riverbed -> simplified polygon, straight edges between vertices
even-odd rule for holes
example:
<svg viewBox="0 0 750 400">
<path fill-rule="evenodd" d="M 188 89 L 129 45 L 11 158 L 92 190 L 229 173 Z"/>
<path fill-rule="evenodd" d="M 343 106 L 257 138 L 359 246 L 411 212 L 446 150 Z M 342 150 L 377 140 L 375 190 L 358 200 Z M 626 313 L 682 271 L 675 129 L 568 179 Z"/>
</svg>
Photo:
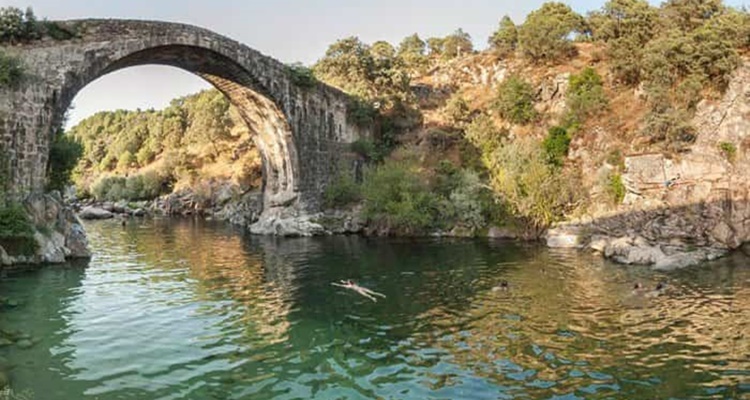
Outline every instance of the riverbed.
<svg viewBox="0 0 750 400">
<path fill-rule="evenodd" d="M 36 399 L 347 399 L 750 398 L 750 259 L 740 254 L 675 273 L 654 273 L 647 268 L 616 265 L 591 254 L 502 241 L 370 238 L 343 236 L 295 239 L 251 236 L 224 224 L 188 219 L 132 220 L 125 228 L 114 220 L 86 224 L 95 257 L 89 262 L 10 273 L 0 279 L 0 294 L 6 301 L 0 312 L 0 329 L 30 338 L 31 347 L 14 344 L 0 347 L 0 366 L 10 378 L 12 391 Z M 375 302 L 357 293 L 330 285 L 346 278 L 387 296 Z M 632 290 L 637 281 L 646 289 Z M 664 290 L 651 291 L 661 282 Z"/>
</svg>

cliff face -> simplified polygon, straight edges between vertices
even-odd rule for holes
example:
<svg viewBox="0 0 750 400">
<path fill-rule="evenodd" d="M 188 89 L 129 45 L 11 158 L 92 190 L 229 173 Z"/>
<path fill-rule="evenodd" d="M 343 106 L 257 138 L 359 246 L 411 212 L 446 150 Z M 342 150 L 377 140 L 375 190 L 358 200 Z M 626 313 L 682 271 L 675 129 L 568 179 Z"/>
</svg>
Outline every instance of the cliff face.
<svg viewBox="0 0 750 400">
<path fill-rule="evenodd" d="M 620 262 L 630 264 L 651 264 L 661 268 L 681 267 L 716 257 L 750 242 L 750 60 L 746 60 L 735 72 L 725 92 L 719 96 L 700 101 L 691 122 L 697 133 L 695 142 L 683 152 L 670 154 L 647 142 L 641 132 L 646 100 L 642 88 L 634 89 L 615 85 L 607 74 L 606 62 L 591 56 L 597 50 L 583 48 L 578 57 L 564 64 L 550 67 L 532 67 L 519 60 L 497 60 L 485 55 L 464 59 L 431 71 L 418 81 L 432 88 L 433 99 L 443 91 L 462 94 L 479 110 L 487 109 L 499 84 L 513 73 L 532 83 L 537 91 L 536 109 L 543 117 L 531 126 L 516 126 L 501 122 L 512 136 L 531 135 L 541 139 L 548 127 L 558 123 L 565 110 L 569 75 L 592 65 L 604 78 L 611 109 L 587 122 L 573 137 L 566 164 L 580 169 L 589 204 L 584 212 L 549 230 L 546 237 L 549 246 L 590 248 Z M 613 204 L 601 182 L 614 171 L 620 174 L 626 193 L 621 203 Z M 427 125 L 440 123 L 440 112 L 427 110 L 425 114 Z M 623 166 L 613 165 L 610 156 L 614 152 L 622 154 Z"/>
<path fill-rule="evenodd" d="M 595 211 L 583 219 L 552 230 L 548 236 L 548 243 L 557 246 L 588 246 L 624 263 L 653 264 L 660 268 L 674 268 L 709 259 L 738 248 L 750 240 L 750 62 L 746 62 L 735 73 L 728 88 L 721 98 L 701 101 L 692 122 L 698 132 L 696 141 L 687 152 L 669 157 L 658 152 L 626 155 L 623 179 L 627 192 L 623 202 L 614 209 Z"/>
</svg>

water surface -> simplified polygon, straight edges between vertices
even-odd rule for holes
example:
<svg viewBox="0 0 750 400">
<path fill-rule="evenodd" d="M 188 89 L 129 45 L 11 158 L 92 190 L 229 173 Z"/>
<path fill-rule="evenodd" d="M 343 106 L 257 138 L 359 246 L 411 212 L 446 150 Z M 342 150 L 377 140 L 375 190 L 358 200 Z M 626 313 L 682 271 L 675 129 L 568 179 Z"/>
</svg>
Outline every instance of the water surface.
<svg viewBox="0 0 750 400">
<path fill-rule="evenodd" d="M 35 399 L 401 399 L 750 398 L 750 260 L 740 255 L 672 274 L 654 274 L 647 269 L 617 266 L 585 253 L 552 251 L 536 246 L 478 240 L 424 240 L 341 237 L 290 239 L 251 237 L 225 225 L 187 220 L 151 220 L 131 223 L 126 229 L 113 221 L 87 224 L 95 257 L 88 265 L 72 265 L 11 274 L 0 280 L 0 295 L 16 300 L 20 306 L 0 309 L 0 328 L 31 334 L 35 343 L 32 348 L 0 347 L 0 357 L 13 366 L 9 371 L 14 392 L 32 391 Z M 355 293 L 331 286 L 330 282 L 350 278 L 388 297 L 376 303 Z M 637 280 L 649 288 L 664 280 L 669 288 L 660 297 L 633 295 L 631 288 Z M 504 279 L 510 290 L 492 290 Z"/>
</svg>

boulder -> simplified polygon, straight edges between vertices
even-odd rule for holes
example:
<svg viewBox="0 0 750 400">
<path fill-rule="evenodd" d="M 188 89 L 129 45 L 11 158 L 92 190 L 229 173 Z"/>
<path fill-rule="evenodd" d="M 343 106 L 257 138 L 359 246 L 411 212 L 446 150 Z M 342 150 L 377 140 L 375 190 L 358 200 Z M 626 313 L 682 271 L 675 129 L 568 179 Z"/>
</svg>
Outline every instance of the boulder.
<svg viewBox="0 0 750 400">
<path fill-rule="evenodd" d="M 496 227 L 494 226 L 489 228 L 487 235 L 488 238 L 499 239 L 517 239 L 519 235 L 515 233 L 515 232 L 508 228 L 502 227 Z"/>
<path fill-rule="evenodd" d="M 250 227 L 250 232 L 254 234 L 263 235 L 269 235 L 291 237 L 304 237 L 315 236 L 325 234 L 324 226 L 312 221 L 322 216 L 312 216 L 304 214 L 298 214 L 295 210 L 279 209 L 270 209 L 262 215 L 260 219 Z"/>
<path fill-rule="evenodd" d="M 41 257 L 41 261 L 44 263 L 65 263 L 67 250 L 65 247 L 65 238 L 61 233 L 54 231 L 47 235 L 37 232 L 35 233 L 34 237 L 39 245 L 39 249 L 38 253 Z"/>
<path fill-rule="evenodd" d="M 110 219 L 114 217 L 113 213 L 103 208 L 99 208 L 91 206 L 87 206 L 79 213 L 79 217 L 86 220 L 97 220 Z"/>
<path fill-rule="evenodd" d="M 71 226 L 65 239 L 65 245 L 69 252 L 69 257 L 74 258 L 91 258 L 91 253 L 85 230 L 80 223 L 73 223 Z"/>
<path fill-rule="evenodd" d="M 1 245 L 0 247 L 0 265 L 7 266 L 12 265 L 12 260 L 10 256 L 7 253 Z"/>
</svg>

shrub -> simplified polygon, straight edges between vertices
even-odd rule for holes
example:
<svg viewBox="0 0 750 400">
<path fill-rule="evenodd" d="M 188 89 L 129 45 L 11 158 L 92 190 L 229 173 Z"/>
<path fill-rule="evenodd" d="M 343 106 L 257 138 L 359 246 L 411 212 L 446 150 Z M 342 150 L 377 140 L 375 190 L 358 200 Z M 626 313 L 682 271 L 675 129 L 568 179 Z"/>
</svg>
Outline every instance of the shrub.
<svg viewBox="0 0 750 400">
<path fill-rule="evenodd" d="M 492 151 L 501 144 L 502 139 L 507 136 L 507 132 L 504 132 L 497 128 L 492 119 L 492 118 L 486 115 L 481 115 L 473 120 L 467 127 L 465 131 L 466 139 L 479 150 L 484 153 L 488 153 Z"/>
<path fill-rule="evenodd" d="M 644 128 L 642 134 L 650 138 L 651 143 L 662 143 L 666 150 L 670 151 L 679 152 L 684 151 L 688 145 L 694 142 L 697 135 L 697 130 L 690 124 L 691 118 L 688 112 L 683 110 L 668 107 L 662 110 L 654 110 L 648 113 L 645 118 Z"/>
<path fill-rule="evenodd" d="M 731 163 L 735 161 L 737 152 L 737 148 L 734 143 L 728 142 L 721 142 L 718 146 L 721 152 L 727 160 Z"/>
<path fill-rule="evenodd" d="M 444 109 L 444 114 L 447 119 L 453 126 L 462 127 L 471 122 L 471 110 L 467 102 L 460 95 L 456 94 L 449 99 Z"/>
<path fill-rule="evenodd" d="M 510 122 L 516 124 L 526 124 L 531 122 L 536 119 L 537 113 L 534 107 L 534 103 L 536 94 L 532 85 L 517 76 L 509 76 L 499 87 L 497 97 L 494 104 L 494 109 L 499 113 L 501 117 Z"/>
<path fill-rule="evenodd" d="M 439 206 L 438 200 L 420 178 L 413 166 L 397 162 L 387 162 L 369 171 L 366 175 L 362 189 L 364 202 L 364 215 L 375 225 L 388 232 L 396 231 L 409 234 L 424 233 L 437 223 Z"/>
<path fill-rule="evenodd" d="M 60 132 L 56 134 L 51 144 L 47 172 L 48 183 L 47 184 L 48 190 L 62 190 L 71 183 L 71 173 L 77 164 L 83 153 L 83 146 L 73 138 Z"/>
<path fill-rule="evenodd" d="M 593 68 L 587 67 L 578 74 L 571 75 L 569 79 L 569 88 L 567 94 L 567 102 L 568 122 L 573 124 L 582 122 L 591 117 L 607 109 L 609 104 L 608 99 L 604 91 L 602 78 Z"/>
<path fill-rule="evenodd" d="M 614 203 L 618 204 L 622 203 L 626 193 L 626 189 L 624 183 L 623 183 L 621 174 L 613 171 L 609 176 L 607 180 L 606 191 Z"/>
<path fill-rule="evenodd" d="M 426 135 L 426 139 L 429 145 L 433 149 L 445 149 L 447 148 L 458 139 L 459 136 L 455 133 L 450 131 L 445 130 L 436 128 L 431 128 L 433 129 L 429 129 Z"/>
<path fill-rule="evenodd" d="M 360 187 L 355 181 L 351 174 L 343 173 L 338 176 L 331 184 L 326 187 L 324 194 L 324 205 L 329 208 L 337 208 L 344 207 L 357 202 L 361 200 L 361 191 Z"/>
<path fill-rule="evenodd" d="M 505 201 L 514 213 L 527 221 L 539 234 L 552 223 L 561 219 L 568 212 L 576 208 L 581 197 L 580 191 L 580 178 L 571 172 L 550 166 L 546 155 L 537 142 L 530 138 L 520 138 L 500 146 L 491 153 L 483 155 L 483 161 L 490 174 L 491 185 L 497 196 Z"/>
<path fill-rule="evenodd" d="M 122 171 L 126 171 L 131 168 L 131 167 L 137 160 L 135 156 L 128 150 L 126 150 L 119 156 L 117 166 L 117 170 Z"/>
<path fill-rule="evenodd" d="M 318 82 L 316 78 L 312 69 L 307 67 L 299 63 L 296 63 L 288 66 L 288 71 L 291 80 L 293 84 L 299 87 L 307 89 L 314 87 Z"/>
<path fill-rule="evenodd" d="M 563 166 L 564 160 L 568 153 L 571 140 L 570 136 L 565 128 L 557 126 L 550 128 L 548 135 L 544 140 L 542 144 L 547 160 L 548 164 L 558 167 Z"/>
<path fill-rule="evenodd" d="M 374 122 L 377 115 L 377 110 L 369 103 L 360 99 L 356 99 L 349 102 L 347 106 L 347 117 L 350 122 L 360 127 L 364 127 L 371 126 Z"/>
<path fill-rule="evenodd" d="M 366 161 L 380 161 L 380 156 L 377 150 L 376 145 L 370 140 L 360 139 L 350 144 L 351 151 L 357 154 L 362 157 Z"/>
<path fill-rule="evenodd" d="M 441 210 L 441 219 L 457 224 L 475 231 L 480 229 L 487 225 L 489 212 L 488 207 L 491 195 L 481 181 L 480 177 L 476 172 L 467 170 L 461 170 L 452 173 L 451 177 L 454 182 L 452 190 L 448 193 L 447 198 Z"/>
<path fill-rule="evenodd" d="M 12 205 L 5 207 L 0 207 L 0 244 L 10 255 L 14 256 L 18 255 L 29 256 L 35 254 L 38 249 L 38 244 L 34 237 L 35 231 L 24 208 L 19 205 Z"/>
<path fill-rule="evenodd" d="M 23 77 L 23 68 L 20 61 L 16 57 L 10 56 L 1 51 L 0 52 L 0 88 L 17 88 Z"/>
</svg>

